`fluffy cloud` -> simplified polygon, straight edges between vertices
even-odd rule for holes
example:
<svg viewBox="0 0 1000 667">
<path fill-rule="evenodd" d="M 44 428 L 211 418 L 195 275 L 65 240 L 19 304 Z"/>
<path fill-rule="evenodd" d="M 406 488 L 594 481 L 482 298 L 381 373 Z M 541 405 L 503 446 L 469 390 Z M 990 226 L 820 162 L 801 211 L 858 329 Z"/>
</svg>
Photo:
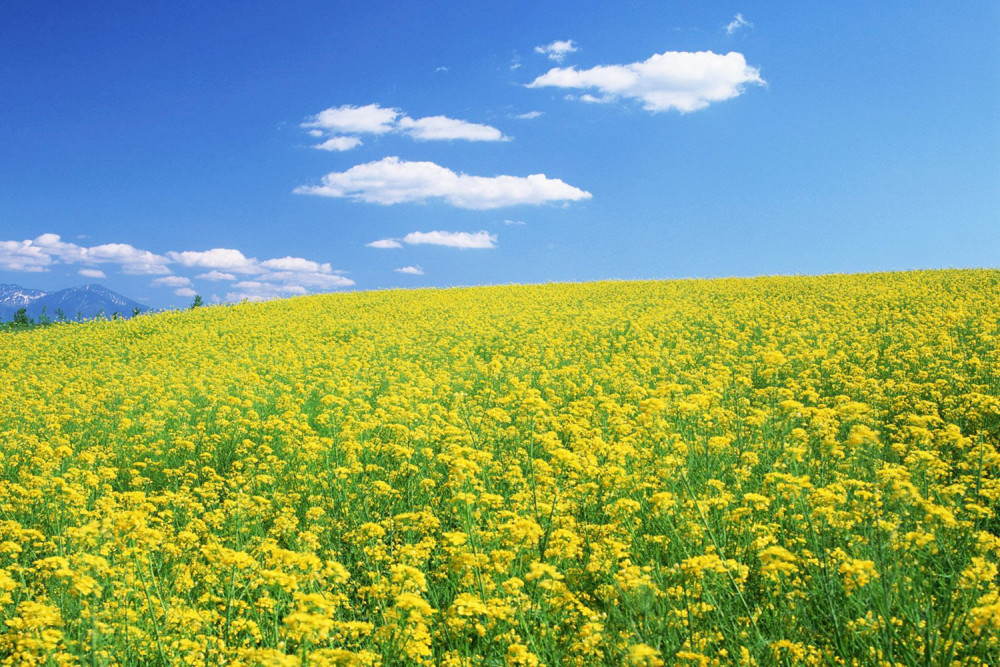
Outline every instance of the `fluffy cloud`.
<svg viewBox="0 0 1000 667">
<path fill-rule="evenodd" d="M 402 248 L 404 243 L 411 245 L 435 245 L 460 248 L 492 249 L 496 247 L 497 236 L 484 231 L 473 233 L 461 232 L 433 231 L 431 232 L 412 232 L 401 239 L 391 238 L 383 239 L 367 244 L 368 247 L 383 248 Z"/>
<path fill-rule="evenodd" d="M 44 234 L 34 239 L 21 241 L 0 241 L 0 270 L 42 272 L 57 264 L 82 264 L 78 274 L 90 278 L 106 278 L 105 272 L 93 266 L 99 264 L 117 264 L 123 274 L 162 275 L 152 281 L 152 286 L 173 288 L 178 296 L 194 296 L 190 277 L 172 274 L 170 266 L 211 269 L 195 277 L 202 280 L 237 280 L 237 274 L 254 278 L 237 284 L 239 290 L 237 300 L 245 298 L 259 299 L 307 292 L 311 290 L 323 291 L 355 285 L 354 281 L 333 270 L 330 264 L 289 256 L 259 261 L 235 249 L 217 248 L 206 251 L 170 252 L 160 255 L 125 244 L 115 243 L 86 247 L 63 241 L 56 234 Z"/>
<path fill-rule="evenodd" d="M 441 140 L 492 141 L 508 140 L 499 129 L 487 125 L 473 123 L 440 115 L 415 119 L 411 118 L 398 109 L 381 107 L 378 103 L 360 107 L 349 105 L 327 109 L 309 118 L 302 125 L 311 136 L 321 137 L 328 136 L 326 140 L 312 147 L 329 151 L 346 151 L 362 145 L 362 140 L 356 135 L 369 134 L 381 135 L 391 132 L 404 134 L 421 141 Z"/>
<path fill-rule="evenodd" d="M 242 281 L 234 285 L 235 290 L 226 294 L 226 301 L 260 301 L 289 296 L 303 295 L 309 292 L 304 286 L 291 284 L 278 285 L 259 281 Z"/>
<path fill-rule="evenodd" d="M 253 280 L 245 280 L 234 284 L 234 291 L 227 294 L 226 299 L 232 301 L 250 300 L 257 301 L 291 295 L 306 294 L 311 290 L 322 291 L 352 286 L 356 283 L 333 270 L 330 264 L 289 256 L 261 261 L 255 258 L 247 257 L 237 249 L 216 248 L 208 251 L 199 252 L 189 251 L 167 253 L 170 257 L 180 264 L 189 267 L 208 268 L 212 270 L 197 277 L 207 280 L 235 280 L 237 273 L 253 276 Z"/>
<path fill-rule="evenodd" d="M 44 234 L 32 240 L 16 241 L 0 241 L 0 267 L 7 270 L 37 272 L 46 271 L 52 263 L 119 264 L 123 273 L 153 275 L 171 273 L 167 266 L 169 260 L 165 257 L 126 244 L 114 243 L 88 247 L 62 241 L 60 236 L 55 234 Z M 84 269 L 94 271 L 98 269 Z"/>
<path fill-rule="evenodd" d="M 544 115 L 544 112 L 538 111 L 531 111 L 524 113 L 515 115 L 512 117 L 516 119 L 529 120 L 534 119 Z"/>
<path fill-rule="evenodd" d="M 175 262 L 187 267 L 193 267 L 225 270 L 229 272 L 251 274 L 260 272 L 256 260 L 246 257 L 237 249 L 215 248 L 207 251 L 198 251 L 168 252 L 167 255 Z"/>
<path fill-rule="evenodd" d="M 753 28 L 753 23 L 746 21 L 741 13 L 737 13 L 732 21 L 729 22 L 725 27 L 726 32 L 728 35 L 732 35 L 743 28 Z"/>
<path fill-rule="evenodd" d="M 565 40 L 561 41 L 557 40 L 547 45 L 535 47 L 534 52 L 540 54 L 547 55 L 548 58 L 562 64 L 566 54 L 576 52 L 578 49 L 572 40 Z"/>
<path fill-rule="evenodd" d="M 397 239 L 387 238 L 374 241 L 365 245 L 369 247 L 381 249 L 396 249 L 404 247 Z"/>
<path fill-rule="evenodd" d="M 499 130 L 491 126 L 472 123 L 443 116 L 433 116 L 414 120 L 407 117 L 401 118 L 398 124 L 399 128 L 415 139 L 424 141 L 438 140 L 499 141 L 506 139 Z"/>
<path fill-rule="evenodd" d="M 78 271 L 78 275 L 89 278 L 102 279 L 106 278 L 106 274 L 102 271 L 97 269 L 81 269 Z"/>
<path fill-rule="evenodd" d="M 31 240 L 23 241 L 0 241 L 0 269 L 11 271 L 36 272 L 43 272 L 48 270 L 48 266 L 53 262 L 52 257 L 41 248 L 34 245 Z"/>
<path fill-rule="evenodd" d="M 188 251 L 167 253 L 173 260 L 187 267 L 207 268 L 212 270 L 197 277 L 209 280 L 235 280 L 237 273 L 254 276 L 254 280 L 245 280 L 234 285 L 236 291 L 227 295 L 227 300 L 262 300 L 290 295 L 307 293 L 310 289 L 322 291 L 351 286 L 356 283 L 333 270 L 329 263 L 321 263 L 303 258 L 289 256 L 261 261 L 255 258 L 247 257 L 237 249 L 218 248 L 200 252 Z"/>
<path fill-rule="evenodd" d="M 487 177 L 459 174 L 432 162 L 411 162 L 401 160 L 397 157 L 388 157 L 379 161 L 357 165 L 344 172 L 335 172 L 325 175 L 320 186 L 299 186 L 294 193 L 318 195 L 388 205 L 406 202 L 421 202 L 433 198 L 439 198 L 456 207 L 468 209 L 489 209 L 522 204 L 539 204 L 590 199 L 591 194 L 557 179 L 551 179 L 542 174 L 519 177 L 506 175 Z"/>
<path fill-rule="evenodd" d="M 172 275 L 159 278 L 152 281 L 152 286 L 156 287 L 163 286 L 179 288 L 180 287 L 186 287 L 191 285 L 191 280 L 186 277 Z"/>
<path fill-rule="evenodd" d="M 329 151 L 346 151 L 362 145 L 362 139 L 352 136 L 334 136 L 319 144 L 314 145 L 313 148 Z"/>
<path fill-rule="evenodd" d="M 468 249 L 491 249 L 496 247 L 497 236 L 484 231 L 480 231 L 475 233 L 461 232 L 431 231 L 433 232 L 412 232 L 403 238 L 404 242 L 411 245 L 436 245 Z"/>
<path fill-rule="evenodd" d="M 32 241 L 25 241 L 24 243 L 31 244 L 52 257 L 56 260 L 68 263 L 74 263 L 87 261 L 88 248 L 69 242 L 62 241 L 60 235 L 48 233 L 37 237 Z"/>
<path fill-rule="evenodd" d="M 400 273 L 412 275 L 424 275 L 424 271 L 420 267 L 416 266 L 406 266 L 400 268 L 394 269 L 395 272 Z"/>
<path fill-rule="evenodd" d="M 145 250 L 138 249 L 128 244 L 116 243 L 111 243 L 92 247 L 86 249 L 85 257 L 86 261 L 94 263 L 113 263 L 122 265 L 123 273 L 140 275 L 153 274 L 166 274 L 171 272 L 166 265 L 169 261 L 164 257 Z"/>
<path fill-rule="evenodd" d="M 227 301 L 262 301 L 277 298 L 308 294 L 312 289 L 323 291 L 336 288 L 348 287 L 354 285 L 354 281 L 339 275 L 323 274 L 298 274 L 291 271 L 277 274 L 265 274 L 254 280 L 237 282 L 233 285 L 234 291 L 228 292 L 225 297 Z"/>
<path fill-rule="evenodd" d="M 398 109 L 384 108 L 377 103 L 360 107 L 349 105 L 324 110 L 304 122 L 302 127 L 340 134 L 383 134 L 395 130 L 395 120 L 402 114 Z"/>
<path fill-rule="evenodd" d="M 674 109 L 683 113 L 700 110 L 712 103 L 725 100 L 740 95 L 747 85 L 765 85 L 758 69 L 748 66 L 742 54 L 733 52 L 723 55 L 704 50 L 703 52 L 667 52 L 654 55 L 642 62 L 623 65 L 603 65 L 583 70 L 572 68 L 554 68 L 527 84 L 529 88 L 552 87 L 579 89 L 596 89 L 602 96 L 585 95 L 585 101 L 607 101 L 622 98 L 640 99 L 645 109 L 656 112 Z"/>
<path fill-rule="evenodd" d="M 263 274 L 256 279 L 260 281 L 265 281 L 273 283 L 294 284 L 320 289 L 327 289 L 352 286 L 356 283 L 350 279 L 338 274 L 318 272 L 304 272 L 287 271 Z"/>
<path fill-rule="evenodd" d="M 206 273 L 200 274 L 195 277 L 198 279 L 213 281 L 221 281 L 225 280 L 230 281 L 238 279 L 235 274 L 223 272 L 217 270 L 213 270 Z"/>
<path fill-rule="evenodd" d="M 304 272 L 311 272 L 309 273 L 322 272 L 329 273 L 331 270 L 330 264 L 326 263 L 322 264 L 301 258 L 287 256 L 282 258 L 267 260 L 260 263 L 260 266 L 269 269 L 279 271 Z"/>
</svg>

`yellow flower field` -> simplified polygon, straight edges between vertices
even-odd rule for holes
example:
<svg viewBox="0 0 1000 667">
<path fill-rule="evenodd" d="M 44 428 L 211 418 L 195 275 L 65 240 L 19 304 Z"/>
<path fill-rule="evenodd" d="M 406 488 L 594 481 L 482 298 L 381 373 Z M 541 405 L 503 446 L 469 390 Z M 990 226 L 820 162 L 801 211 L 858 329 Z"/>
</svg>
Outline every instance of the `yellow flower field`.
<svg viewBox="0 0 1000 667">
<path fill-rule="evenodd" d="M 0 336 L 0 660 L 5 665 L 987 665 L 1000 663 L 1000 354 L 1000 270 L 955 270 L 843 276 L 575 284 L 352 293 L 143 316 L 133 320 L 62 325 Z"/>
</svg>

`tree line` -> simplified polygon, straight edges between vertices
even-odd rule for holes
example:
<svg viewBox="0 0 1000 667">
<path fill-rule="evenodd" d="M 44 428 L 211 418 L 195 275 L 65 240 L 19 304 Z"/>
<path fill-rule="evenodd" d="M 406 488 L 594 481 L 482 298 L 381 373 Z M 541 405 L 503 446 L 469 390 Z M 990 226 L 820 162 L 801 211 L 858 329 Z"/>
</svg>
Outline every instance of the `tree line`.
<svg viewBox="0 0 1000 667">
<path fill-rule="evenodd" d="M 100 319 L 107 318 L 103 308 L 92 318 L 84 318 L 82 313 L 78 312 L 75 320 L 71 320 L 61 308 L 56 309 L 54 319 L 47 314 L 47 305 L 42 310 L 37 320 L 29 316 L 26 307 L 22 307 L 16 311 L 10 321 L 0 322 L 0 332 L 20 331 L 53 325 L 58 323 L 81 322 L 90 319 Z M 196 295 L 189 309 L 194 309 L 204 305 L 201 295 Z M 114 311 L 109 319 L 114 320 L 125 319 L 121 312 Z M 137 307 L 132 310 L 132 317 L 138 316 L 143 312 Z"/>
</svg>

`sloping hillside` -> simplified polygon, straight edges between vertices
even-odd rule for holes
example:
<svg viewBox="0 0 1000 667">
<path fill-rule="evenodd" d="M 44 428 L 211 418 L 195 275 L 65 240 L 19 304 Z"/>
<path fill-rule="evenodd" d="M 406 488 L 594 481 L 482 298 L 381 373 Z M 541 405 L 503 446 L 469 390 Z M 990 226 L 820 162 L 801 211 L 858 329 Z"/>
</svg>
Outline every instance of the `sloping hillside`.
<svg viewBox="0 0 1000 667">
<path fill-rule="evenodd" d="M 709 281 L 623 282 L 350 293 L 160 314 L 127 321 L 58 326 L 0 338 L 0 651 L 18 665 L 47 659 L 87 664 L 428 665 L 998 664 L 1000 619 L 997 565 L 1000 554 L 1000 369 L 998 318 L 1000 272 L 982 270 Z"/>
</svg>

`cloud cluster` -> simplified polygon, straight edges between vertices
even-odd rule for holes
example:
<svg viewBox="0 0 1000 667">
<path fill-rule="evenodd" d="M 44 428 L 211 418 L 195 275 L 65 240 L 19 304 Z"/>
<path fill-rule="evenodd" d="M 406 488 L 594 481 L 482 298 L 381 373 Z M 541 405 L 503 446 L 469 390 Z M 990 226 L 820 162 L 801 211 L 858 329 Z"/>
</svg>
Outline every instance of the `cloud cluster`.
<svg viewBox="0 0 1000 667">
<path fill-rule="evenodd" d="M 370 134 L 379 135 L 390 133 L 400 133 L 419 141 L 450 140 L 481 141 L 493 142 L 508 140 L 499 129 L 488 125 L 473 123 L 440 115 L 414 119 L 408 116 L 399 109 L 382 107 L 376 103 L 363 106 L 345 105 L 324 110 L 302 123 L 302 127 L 308 129 L 311 136 L 328 138 L 312 147 L 329 151 L 348 151 L 363 144 L 362 139 L 358 135 Z"/>
<path fill-rule="evenodd" d="M 0 241 L 0 269 L 12 271 L 41 272 L 47 271 L 51 265 L 59 263 L 82 264 L 90 277 L 96 277 L 101 271 L 95 266 L 103 264 L 119 265 L 122 273 L 134 275 L 146 275 L 169 274 L 169 258 L 139 249 L 127 244 L 115 243 L 87 247 L 64 241 L 57 234 L 43 234 L 34 239 L 19 241 Z"/>
<path fill-rule="evenodd" d="M 207 269 L 194 279 L 213 281 L 237 281 L 240 275 L 247 279 L 234 283 L 233 290 L 227 294 L 227 300 L 256 300 L 352 286 L 355 282 L 332 269 L 330 263 L 321 263 L 298 257 L 283 257 L 264 260 L 248 257 L 237 249 L 217 248 L 205 251 L 173 251 L 160 255 L 125 244 L 115 243 L 87 247 L 64 241 L 57 234 L 44 234 L 34 239 L 19 241 L 0 241 L 0 270 L 35 272 L 44 272 L 57 265 L 79 265 L 78 274 L 90 278 L 106 278 L 105 272 L 98 267 L 102 265 L 117 265 L 122 273 L 134 275 L 156 275 L 151 286 L 172 288 L 178 296 L 189 297 L 195 294 L 191 277 L 174 274 L 172 268 Z"/>
<path fill-rule="evenodd" d="M 693 52 L 668 52 L 654 55 L 642 62 L 620 65 L 603 65 L 581 70 L 574 67 L 554 68 L 526 85 L 530 88 L 553 87 L 598 91 L 600 96 L 585 94 L 579 99 L 590 102 L 604 102 L 627 98 L 640 100 L 646 110 L 657 112 L 673 109 L 685 113 L 700 110 L 712 103 L 726 100 L 741 94 L 747 85 L 765 85 L 758 69 L 747 65 L 744 55 L 736 52 L 717 54 L 711 51 Z"/>
<path fill-rule="evenodd" d="M 550 59 L 561 64 L 568 53 L 572 53 L 578 51 L 578 47 L 574 44 L 573 40 L 557 40 L 547 45 L 535 47 L 534 52 L 540 54 L 545 55 Z"/>
<path fill-rule="evenodd" d="M 379 161 L 357 165 L 343 172 L 332 172 L 323 177 L 321 186 L 299 186 L 294 193 L 316 195 L 388 205 L 406 202 L 421 202 L 431 199 L 440 199 L 459 208 L 482 210 L 524 204 L 538 204 L 584 200 L 593 197 L 590 193 L 570 185 L 559 179 L 551 179 L 542 174 L 535 174 L 524 177 L 506 175 L 487 177 L 460 174 L 432 162 L 414 162 L 401 160 L 397 157 L 387 157 Z"/>
<path fill-rule="evenodd" d="M 195 277 L 212 281 L 236 281 L 239 275 L 250 278 L 233 283 L 233 291 L 226 293 L 226 300 L 232 301 L 247 300 L 263 300 L 284 296 L 305 294 L 312 291 L 325 291 L 355 285 L 354 281 L 333 270 L 329 263 L 319 263 L 303 258 L 287 256 L 262 261 L 245 255 L 237 249 L 217 248 L 204 251 L 168 252 L 168 256 L 178 264 L 190 268 L 210 270 Z"/>
<path fill-rule="evenodd" d="M 394 270 L 395 272 L 404 274 L 415 275 L 424 275 L 423 269 L 417 266 L 407 266 L 395 269 Z"/>
</svg>

